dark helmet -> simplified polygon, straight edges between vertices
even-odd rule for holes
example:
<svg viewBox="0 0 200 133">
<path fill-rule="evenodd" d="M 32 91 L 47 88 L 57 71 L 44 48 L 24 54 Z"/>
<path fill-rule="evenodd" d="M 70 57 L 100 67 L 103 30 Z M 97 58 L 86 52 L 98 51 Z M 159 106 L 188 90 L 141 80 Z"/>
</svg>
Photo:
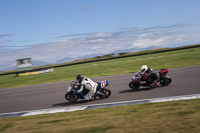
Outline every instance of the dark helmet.
<svg viewBox="0 0 200 133">
<path fill-rule="evenodd" d="M 77 75 L 76 79 L 80 84 L 84 78 L 85 77 L 81 74 L 80 74 L 78 75 Z"/>
</svg>

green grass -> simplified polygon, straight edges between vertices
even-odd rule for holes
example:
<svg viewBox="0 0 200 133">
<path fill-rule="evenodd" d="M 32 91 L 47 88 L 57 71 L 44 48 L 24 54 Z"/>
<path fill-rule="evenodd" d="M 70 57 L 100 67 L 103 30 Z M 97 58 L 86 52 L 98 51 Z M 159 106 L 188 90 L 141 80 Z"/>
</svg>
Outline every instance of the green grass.
<svg viewBox="0 0 200 133">
<path fill-rule="evenodd" d="M 45 132 L 60 133 L 68 132 L 73 133 L 103 133 L 101 132 L 110 133 L 134 133 L 132 132 L 140 133 L 138 132 L 147 133 L 156 133 L 167 132 L 174 133 L 178 132 L 185 133 L 198 133 L 200 130 L 200 99 L 193 100 L 189 100 L 168 102 L 158 103 L 152 103 L 135 105 L 114 107 L 89 110 L 70 112 L 64 113 L 60 113 L 41 115 L 21 117 L 0 118 L 1 122 L 0 127 L 0 132 L 4 133 L 41 133 Z"/>
<path fill-rule="evenodd" d="M 81 74 L 80 73 L 89 77 L 93 77 L 104 76 L 121 74 L 133 72 L 137 72 L 143 64 L 145 64 L 152 68 L 157 69 L 166 68 L 183 67 L 185 66 L 200 65 L 200 48 L 198 47 L 199 48 L 194 48 L 169 52 L 139 56 L 135 57 L 129 57 L 123 58 L 104 61 L 101 61 L 83 64 L 76 65 L 57 68 L 56 67 L 54 72 L 35 75 L 23 76 L 17 77 L 13 74 L 8 75 L 0 76 L 0 89 L 7 88 L 23 86 L 38 84 L 48 83 L 53 82 L 57 82 L 69 80 L 74 80 L 76 76 L 76 75 Z"/>
</svg>

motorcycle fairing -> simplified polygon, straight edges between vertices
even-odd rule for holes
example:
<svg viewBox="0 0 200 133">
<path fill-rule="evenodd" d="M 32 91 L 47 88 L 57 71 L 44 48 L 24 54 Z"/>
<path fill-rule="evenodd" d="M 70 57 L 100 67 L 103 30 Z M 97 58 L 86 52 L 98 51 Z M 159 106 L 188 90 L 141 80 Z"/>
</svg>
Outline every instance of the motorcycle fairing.
<svg viewBox="0 0 200 133">
<path fill-rule="evenodd" d="M 142 80 L 148 80 L 148 77 L 146 71 L 143 75 L 142 73 Z"/>
<path fill-rule="evenodd" d="M 161 78 L 165 77 L 169 71 L 169 69 L 162 69 L 161 68 L 160 73 Z"/>
<path fill-rule="evenodd" d="M 106 85 L 107 87 L 109 83 L 110 82 L 106 80 L 104 81 L 98 82 L 98 84 L 97 91 L 98 91 L 105 87 Z"/>
</svg>

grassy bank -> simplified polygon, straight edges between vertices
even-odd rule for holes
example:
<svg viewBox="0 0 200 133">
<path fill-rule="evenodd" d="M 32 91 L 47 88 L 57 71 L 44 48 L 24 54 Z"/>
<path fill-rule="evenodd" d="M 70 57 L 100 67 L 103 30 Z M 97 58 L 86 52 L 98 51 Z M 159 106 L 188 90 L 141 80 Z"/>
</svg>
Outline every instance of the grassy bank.
<svg viewBox="0 0 200 133">
<path fill-rule="evenodd" d="M 69 80 L 74 80 L 76 76 L 77 75 L 81 73 L 89 77 L 93 77 L 104 76 L 134 72 L 138 71 L 143 64 L 147 64 L 150 68 L 151 67 L 155 69 L 168 68 L 180 67 L 196 65 L 200 65 L 200 48 L 198 47 L 199 48 L 194 48 L 182 50 L 168 52 L 162 53 L 152 54 L 134 57 L 129 57 L 123 58 L 104 61 L 101 61 L 89 63 L 63 67 L 57 68 L 55 68 L 55 71 L 51 73 L 46 73 L 37 75 L 33 75 L 17 77 L 16 78 L 14 74 L 8 75 L 0 76 L 0 89 L 14 87 L 24 86 L 29 85 L 40 84 L 44 83 L 57 82 Z"/>
<path fill-rule="evenodd" d="M 0 132 L 11 133 L 31 133 L 35 132 L 40 133 L 47 132 L 60 133 L 64 132 L 79 133 L 103 133 L 101 132 L 110 133 L 130 133 L 137 132 L 154 133 L 167 132 L 174 133 L 178 132 L 185 133 L 196 133 L 200 131 L 200 99 L 193 100 L 189 100 L 158 103 L 153 103 L 136 105 L 115 107 L 98 109 L 79 111 L 64 113 L 60 113 L 44 115 L 21 117 L 1 118 Z"/>
</svg>

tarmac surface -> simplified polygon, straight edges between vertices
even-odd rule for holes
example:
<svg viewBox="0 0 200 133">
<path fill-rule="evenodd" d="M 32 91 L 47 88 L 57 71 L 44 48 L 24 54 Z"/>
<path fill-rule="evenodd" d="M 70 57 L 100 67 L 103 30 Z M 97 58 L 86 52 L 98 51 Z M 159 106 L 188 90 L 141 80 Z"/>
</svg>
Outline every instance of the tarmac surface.
<svg viewBox="0 0 200 133">
<path fill-rule="evenodd" d="M 65 100 L 65 95 L 67 88 L 71 81 L 60 82 L 45 84 L 34 85 L 30 86 L 13 88 L 3 89 L 0 90 L 0 113 L 6 113 L 24 111 L 43 109 L 47 109 L 65 107 L 72 107 L 84 105 L 108 103 L 114 102 L 127 101 L 146 99 L 156 98 L 185 95 L 200 94 L 200 66 L 189 66 L 191 67 L 174 68 L 170 69 L 168 74 L 172 79 L 172 83 L 168 86 L 160 87 L 150 90 L 147 88 L 142 88 L 139 90 L 135 91 L 129 88 L 128 85 L 134 73 L 125 74 L 93 78 L 92 79 L 97 82 L 103 80 L 107 80 L 111 83 L 107 88 L 111 89 L 112 93 L 108 99 L 98 99 L 93 101 L 89 101 L 81 100 L 75 103 L 71 103 Z"/>
</svg>

